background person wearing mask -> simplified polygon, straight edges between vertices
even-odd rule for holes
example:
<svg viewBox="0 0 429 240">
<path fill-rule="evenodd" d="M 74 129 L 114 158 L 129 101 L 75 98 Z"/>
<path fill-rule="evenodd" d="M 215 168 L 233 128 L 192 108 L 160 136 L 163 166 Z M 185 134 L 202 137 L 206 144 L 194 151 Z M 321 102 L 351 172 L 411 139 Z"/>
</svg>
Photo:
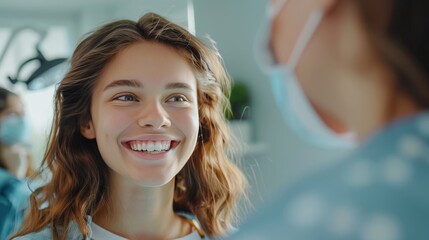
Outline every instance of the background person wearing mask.
<svg viewBox="0 0 429 240">
<path fill-rule="evenodd" d="M 310 240 L 359 239 L 368 240 L 429 239 L 429 119 L 429 2 L 425 0 L 287 0 L 271 1 L 262 48 L 265 52 L 258 56 L 262 60 L 264 69 L 268 71 L 277 102 L 285 120 L 300 135 L 319 146 L 341 148 L 358 144 L 349 157 L 334 167 L 324 170 L 289 188 L 278 198 L 241 227 L 239 233 L 231 239 L 267 239 Z"/>
<path fill-rule="evenodd" d="M 23 213 L 28 203 L 28 197 L 30 193 L 26 183 L 24 179 L 32 174 L 32 163 L 28 147 L 26 140 L 28 128 L 24 118 L 24 107 L 20 98 L 14 93 L 4 88 L 0 88 L 0 239 L 6 239 L 12 232 L 18 228 L 22 220 Z"/>
</svg>

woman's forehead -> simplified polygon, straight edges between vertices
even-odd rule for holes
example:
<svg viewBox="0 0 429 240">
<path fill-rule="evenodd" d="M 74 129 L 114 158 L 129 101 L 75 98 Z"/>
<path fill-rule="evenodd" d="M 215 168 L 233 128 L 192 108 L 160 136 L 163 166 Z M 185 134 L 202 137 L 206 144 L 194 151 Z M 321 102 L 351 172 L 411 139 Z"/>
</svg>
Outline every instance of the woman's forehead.
<svg viewBox="0 0 429 240">
<path fill-rule="evenodd" d="M 196 89 L 196 82 L 194 70 L 184 55 L 184 54 L 164 44 L 151 42 L 141 42 L 129 46 L 118 53 L 104 68 L 100 77 L 100 84 L 103 89 L 116 81 L 123 80 L 127 80 L 135 85 L 145 86 L 159 84 L 166 85 L 179 82 L 186 83 Z"/>
</svg>

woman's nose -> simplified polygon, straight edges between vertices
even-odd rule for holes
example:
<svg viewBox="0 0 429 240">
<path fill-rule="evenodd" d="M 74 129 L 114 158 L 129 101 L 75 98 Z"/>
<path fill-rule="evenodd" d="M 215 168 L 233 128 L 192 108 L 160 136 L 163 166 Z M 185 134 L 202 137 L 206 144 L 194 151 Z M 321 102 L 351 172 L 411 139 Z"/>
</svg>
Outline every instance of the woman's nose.
<svg viewBox="0 0 429 240">
<path fill-rule="evenodd" d="M 155 129 L 160 129 L 166 127 L 170 127 L 171 125 L 171 120 L 170 122 L 169 116 L 166 110 L 158 103 L 150 103 L 144 107 L 138 120 L 138 125 L 141 127 L 147 127 Z"/>
</svg>

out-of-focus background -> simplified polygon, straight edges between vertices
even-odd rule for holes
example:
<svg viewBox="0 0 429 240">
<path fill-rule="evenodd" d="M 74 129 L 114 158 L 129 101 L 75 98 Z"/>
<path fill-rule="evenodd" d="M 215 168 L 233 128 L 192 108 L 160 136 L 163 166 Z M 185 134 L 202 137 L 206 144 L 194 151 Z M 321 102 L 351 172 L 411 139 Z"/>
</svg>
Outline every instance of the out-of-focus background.
<svg viewBox="0 0 429 240">
<path fill-rule="evenodd" d="M 315 171 L 333 163 L 344 153 L 319 149 L 304 143 L 286 126 L 277 110 L 266 75 L 258 68 L 254 47 L 255 37 L 264 17 L 266 1 L 256 0 L 218 0 L 214 1 L 202 0 L 129 0 L 124 1 L 112 0 L 1 0 L 0 5 L 0 86 L 7 88 L 20 94 L 25 101 L 27 117 L 31 125 L 31 143 L 36 162 L 40 164 L 51 122 L 53 108 L 52 101 L 55 85 L 51 85 L 37 90 L 29 90 L 25 82 L 40 66 L 40 60 L 33 60 L 24 64 L 26 60 L 37 56 L 36 47 L 47 60 L 53 60 L 61 58 L 69 58 L 78 41 L 82 39 L 84 34 L 103 24 L 112 20 L 125 18 L 135 20 L 145 13 L 151 11 L 158 13 L 186 28 L 201 38 L 209 37 L 213 39 L 224 59 L 226 67 L 236 84 L 231 101 L 237 112 L 230 120 L 231 127 L 239 136 L 240 141 L 245 145 L 245 150 L 241 151 L 243 168 L 250 179 L 251 187 L 250 198 L 256 206 L 272 197 L 282 188 Z M 35 88 L 55 79 L 55 74 L 47 74 L 41 82 L 28 87 Z M 18 82 L 14 84 L 8 79 L 9 75 L 14 80 L 17 76 Z M 61 63 L 58 67 L 56 74 L 61 74 Z M 17 74 L 21 65 L 21 71 Z"/>
</svg>

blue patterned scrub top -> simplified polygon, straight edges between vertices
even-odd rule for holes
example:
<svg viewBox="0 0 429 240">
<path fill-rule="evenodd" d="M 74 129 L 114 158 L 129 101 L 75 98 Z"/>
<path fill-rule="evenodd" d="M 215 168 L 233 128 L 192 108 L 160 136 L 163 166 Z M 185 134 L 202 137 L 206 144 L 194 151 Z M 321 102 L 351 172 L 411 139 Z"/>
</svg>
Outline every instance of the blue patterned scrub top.
<svg viewBox="0 0 429 240">
<path fill-rule="evenodd" d="M 236 240 L 256 240 L 273 239 L 296 240 L 334 240 L 338 239 L 357 240 L 429 240 L 429 111 L 414 116 L 402 119 L 391 124 L 366 141 L 353 153 L 338 165 L 322 171 L 288 189 L 278 198 L 262 209 L 240 227 L 238 233 L 229 239 Z"/>
</svg>

